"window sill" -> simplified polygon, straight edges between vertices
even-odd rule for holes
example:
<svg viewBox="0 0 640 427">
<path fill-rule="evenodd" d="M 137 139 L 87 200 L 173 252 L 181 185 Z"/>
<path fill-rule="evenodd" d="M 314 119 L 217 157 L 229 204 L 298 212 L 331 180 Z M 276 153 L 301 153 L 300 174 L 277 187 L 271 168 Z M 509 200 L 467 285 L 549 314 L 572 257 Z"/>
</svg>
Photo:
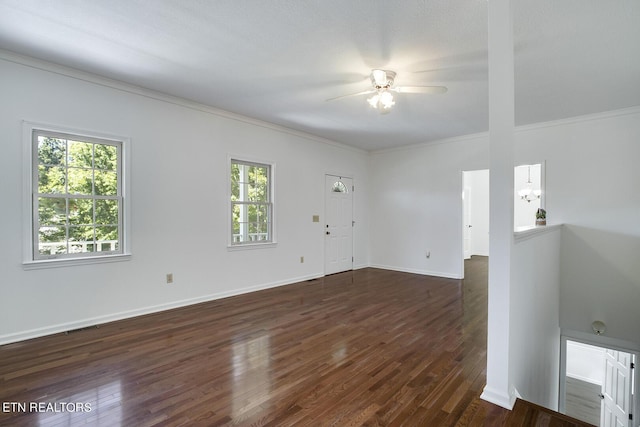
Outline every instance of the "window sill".
<svg viewBox="0 0 640 427">
<path fill-rule="evenodd" d="M 239 251 L 248 250 L 261 249 L 274 248 L 277 246 L 277 242 L 271 242 L 267 243 L 252 243 L 237 245 L 228 245 L 227 248 L 228 251 Z"/>
<path fill-rule="evenodd" d="M 23 262 L 23 270 L 29 270 L 44 269 L 62 267 L 81 265 L 118 262 L 122 262 L 131 260 L 132 254 L 119 254 L 117 255 L 105 255 L 99 256 L 68 259 L 52 259 Z"/>
</svg>

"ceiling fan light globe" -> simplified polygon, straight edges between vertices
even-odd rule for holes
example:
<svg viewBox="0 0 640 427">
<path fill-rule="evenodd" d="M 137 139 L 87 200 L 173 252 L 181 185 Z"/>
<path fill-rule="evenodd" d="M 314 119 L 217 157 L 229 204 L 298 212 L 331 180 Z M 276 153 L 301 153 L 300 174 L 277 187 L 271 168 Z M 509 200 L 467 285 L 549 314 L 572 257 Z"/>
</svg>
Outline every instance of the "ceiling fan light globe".
<svg viewBox="0 0 640 427">
<path fill-rule="evenodd" d="M 381 102 L 386 103 L 391 102 L 393 101 L 393 97 L 392 94 L 388 91 L 384 91 L 380 94 L 380 98 Z"/>
<path fill-rule="evenodd" d="M 367 101 L 370 105 L 373 108 L 377 108 L 380 99 L 380 95 L 378 94 L 376 94 L 371 97 L 367 99 Z"/>
<path fill-rule="evenodd" d="M 385 109 L 391 108 L 395 103 L 393 99 L 393 97 L 391 93 L 387 91 L 385 91 L 380 94 L 380 102 Z"/>
</svg>

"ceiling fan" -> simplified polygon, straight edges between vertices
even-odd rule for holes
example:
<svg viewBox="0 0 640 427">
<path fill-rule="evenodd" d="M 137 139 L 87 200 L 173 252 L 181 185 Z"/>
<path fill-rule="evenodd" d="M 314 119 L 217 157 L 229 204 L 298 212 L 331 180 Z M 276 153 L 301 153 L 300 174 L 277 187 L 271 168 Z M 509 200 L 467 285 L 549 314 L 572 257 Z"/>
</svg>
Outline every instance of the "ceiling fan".
<svg viewBox="0 0 640 427">
<path fill-rule="evenodd" d="M 370 77 L 372 88 L 368 90 L 327 99 L 327 101 L 330 101 L 347 97 L 357 96 L 369 94 L 374 94 L 366 100 L 372 107 L 377 109 L 382 113 L 389 112 L 391 108 L 395 103 L 391 92 L 402 93 L 439 94 L 447 92 L 447 88 L 443 86 L 403 86 L 393 87 L 396 73 L 390 70 L 374 69 L 371 72 Z"/>
</svg>

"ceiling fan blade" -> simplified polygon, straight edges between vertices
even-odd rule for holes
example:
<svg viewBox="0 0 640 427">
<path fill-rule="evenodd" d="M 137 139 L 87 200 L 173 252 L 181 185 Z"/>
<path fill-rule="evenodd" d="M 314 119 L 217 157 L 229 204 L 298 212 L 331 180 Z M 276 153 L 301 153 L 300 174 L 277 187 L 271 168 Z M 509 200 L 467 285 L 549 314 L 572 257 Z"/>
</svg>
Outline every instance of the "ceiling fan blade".
<svg viewBox="0 0 640 427">
<path fill-rule="evenodd" d="M 370 89 L 370 90 L 344 95 L 327 99 L 324 101 L 331 101 L 343 98 L 356 96 L 374 93 L 377 91 L 374 89 Z"/>
<path fill-rule="evenodd" d="M 449 90 L 443 86 L 401 86 L 389 89 L 398 93 L 413 93 L 434 94 L 442 94 L 447 92 Z"/>
</svg>

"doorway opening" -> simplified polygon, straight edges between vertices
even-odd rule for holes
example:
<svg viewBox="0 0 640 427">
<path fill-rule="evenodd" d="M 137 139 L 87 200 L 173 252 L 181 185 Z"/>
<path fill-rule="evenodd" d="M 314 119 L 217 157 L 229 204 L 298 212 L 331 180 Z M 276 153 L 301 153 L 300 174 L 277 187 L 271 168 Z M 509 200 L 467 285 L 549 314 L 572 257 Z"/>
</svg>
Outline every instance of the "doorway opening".
<svg viewBox="0 0 640 427">
<path fill-rule="evenodd" d="M 638 358 L 638 353 L 624 349 L 603 347 L 597 344 L 563 338 L 563 363 L 561 367 L 560 398 L 560 412 L 577 419 L 601 427 L 636 427 L 640 425 L 637 415 L 638 403 L 638 386 L 636 365 Z"/>
<path fill-rule="evenodd" d="M 462 171 L 462 206 L 463 212 L 462 216 L 463 220 L 462 227 L 462 261 L 469 259 L 474 255 L 483 256 L 489 256 L 489 170 Z M 462 270 L 464 273 L 464 266 Z"/>
</svg>

